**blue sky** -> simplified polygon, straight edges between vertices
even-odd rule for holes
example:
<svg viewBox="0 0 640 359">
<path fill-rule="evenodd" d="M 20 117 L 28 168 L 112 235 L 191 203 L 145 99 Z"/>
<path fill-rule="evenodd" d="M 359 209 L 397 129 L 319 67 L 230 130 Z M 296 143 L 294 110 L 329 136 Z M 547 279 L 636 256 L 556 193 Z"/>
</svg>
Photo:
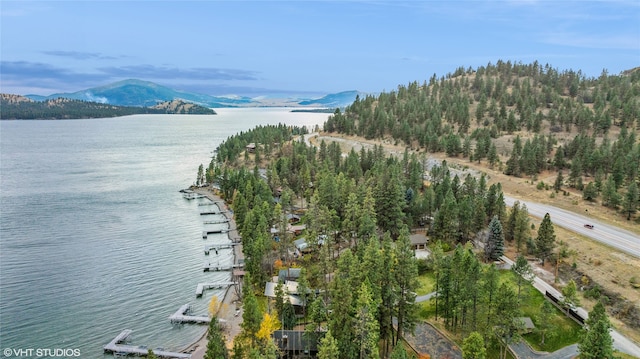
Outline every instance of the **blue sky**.
<svg viewBox="0 0 640 359">
<path fill-rule="evenodd" d="M 499 60 L 528 63 L 536 61 L 561 70 L 580 70 L 587 76 L 599 76 L 604 68 L 612 75 L 640 65 L 640 1 L 395 1 L 202 1 L 0 1 L 1 23 L 0 68 L 0 93 L 47 95 L 58 92 L 74 92 L 130 78 L 150 81 L 177 89 L 216 95 L 233 94 L 254 96 L 266 94 L 321 94 L 350 90 L 377 92 L 395 90 L 399 84 L 428 80 L 432 75 L 443 76 L 460 66 L 476 68 Z"/>
</svg>

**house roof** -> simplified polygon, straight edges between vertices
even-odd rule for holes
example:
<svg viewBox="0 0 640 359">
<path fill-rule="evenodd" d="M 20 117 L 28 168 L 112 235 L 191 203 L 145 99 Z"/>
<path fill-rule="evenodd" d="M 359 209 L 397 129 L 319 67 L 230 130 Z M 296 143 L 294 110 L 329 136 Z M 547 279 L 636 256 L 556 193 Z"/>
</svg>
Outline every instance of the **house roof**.
<svg viewBox="0 0 640 359">
<path fill-rule="evenodd" d="M 284 288 L 286 293 L 282 296 L 284 300 L 289 300 L 290 303 L 295 306 L 303 306 L 303 302 L 299 296 L 294 294 L 287 294 L 288 290 L 288 285 Z M 264 295 L 271 298 L 276 298 L 276 288 L 278 283 L 270 282 L 266 282 L 265 287 Z M 297 283 L 293 281 L 296 285 L 295 286 L 295 291 L 297 294 Z"/>
<path fill-rule="evenodd" d="M 299 278 L 301 274 L 301 268 L 290 268 L 288 269 L 281 269 L 278 276 L 280 281 L 284 282 L 287 278 Z"/>
<path fill-rule="evenodd" d="M 412 245 L 416 245 L 421 244 L 419 245 L 426 244 L 428 241 L 428 239 L 424 234 L 418 233 L 414 234 L 411 234 L 410 236 L 410 240 Z"/>
<path fill-rule="evenodd" d="M 316 332 L 317 336 L 314 340 L 305 335 L 305 331 L 285 330 L 276 330 L 272 335 L 280 350 L 287 351 L 303 351 L 308 350 L 314 352 L 318 352 L 318 341 L 324 336 L 325 332 Z"/>
<path fill-rule="evenodd" d="M 299 215 L 291 213 L 287 213 L 286 216 L 287 220 L 291 221 L 292 220 L 299 221 L 301 219 Z"/>
<path fill-rule="evenodd" d="M 302 224 L 303 225 L 288 225 L 287 230 L 290 232 L 302 231 L 306 229 L 306 225 Z"/>
<path fill-rule="evenodd" d="M 305 238 L 301 238 L 294 241 L 293 242 L 297 249 L 301 251 L 307 248 L 308 247 L 308 243 L 307 243 Z"/>
<path fill-rule="evenodd" d="M 535 327 L 535 326 L 530 317 L 518 317 L 513 320 L 518 320 L 522 322 L 524 326 L 525 329 L 534 329 Z"/>
</svg>

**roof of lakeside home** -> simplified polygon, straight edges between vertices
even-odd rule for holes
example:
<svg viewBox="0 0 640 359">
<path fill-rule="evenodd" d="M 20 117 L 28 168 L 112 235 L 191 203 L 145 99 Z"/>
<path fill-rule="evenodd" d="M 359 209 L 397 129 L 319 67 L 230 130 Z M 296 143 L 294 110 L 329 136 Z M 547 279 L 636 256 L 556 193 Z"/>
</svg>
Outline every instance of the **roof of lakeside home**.
<svg viewBox="0 0 640 359">
<path fill-rule="evenodd" d="M 289 300 L 290 303 L 295 306 L 304 306 L 303 302 L 299 296 L 291 293 L 297 293 L 297 287 L 298 283 L 296 282 L 287 281 L 287 283 L 283 289 L 284 290 L 283 299 L 285 300 Z M 276 288 L 278 283 L 270 282 L 266 282 L 265 287 L 264 295 L 271 298 L 276 298 Z M 293 292 L 289 292 L 290 285 L 294 290 Z M 289 283 L 296 283 L 294 285 Z"/>
<path fill-rule="evenodd" d="M 315 340 L 309 340 L 304 331 L 288 330 L 276 330 L 272 335 L 280 350 L 289 351 L 302 351 L 307 350 L 317 352 L 318 350 L 318 341 L 324 336 L 325 332 L 317 332 L 318 336 Z"/>
</svg>

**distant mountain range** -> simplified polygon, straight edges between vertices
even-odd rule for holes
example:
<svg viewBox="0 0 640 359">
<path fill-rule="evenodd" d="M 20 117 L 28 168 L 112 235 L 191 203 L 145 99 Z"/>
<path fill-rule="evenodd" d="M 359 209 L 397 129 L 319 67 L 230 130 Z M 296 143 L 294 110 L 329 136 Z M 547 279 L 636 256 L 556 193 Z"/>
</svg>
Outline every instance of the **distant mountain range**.
<svg viewBox="0 0 640 359">
<path fill-rule="evenodd" d="M 290 98 L 278 99 L 262 97 L 253 98 L 242 96 L 214 96 L 175 90 L 152 82 L 130 79 L 102 86 L 71 93 L 58 93 L 47 96 L 31 95 L 25 96 L 36 101 L 42 101 L 59 98 L 64 98 L 95 102 L 120 106 L 152 107 L 162 102 L 180 100 L 211 108 L 230 107 L 286 106 L 293 107 L 324 107 L 328 108 L 345 107 L 353 103 L 357 95 L 363 95 L 357 91 L 347 91 L 334 94 L 329 94 L 323 97 L 315 99 L 301 98 Z"/>
</svg>

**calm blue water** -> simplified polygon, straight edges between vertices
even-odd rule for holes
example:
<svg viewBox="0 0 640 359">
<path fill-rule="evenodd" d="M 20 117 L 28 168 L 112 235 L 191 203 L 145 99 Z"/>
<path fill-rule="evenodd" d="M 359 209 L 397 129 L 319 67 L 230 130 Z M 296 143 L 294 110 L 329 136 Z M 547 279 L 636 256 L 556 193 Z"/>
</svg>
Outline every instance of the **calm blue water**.
<svg viewBox="0 0 640 359">
<path fill-rule="evenodd" d="M 292 113 L 282 109 L 220 109 L 217 116 L 149 115 L 110 119 L 55 121 L 0 121 L 0 350 L 13 349 L 64 348 L 79 349 L 83 358 L 103 357 L 102 347 L 124 329 L 133 329 L 133 343 L 174 350 L 182 349 L 203 333 L 206 327 L 195 325 L 172 326 L 167 318 L 182 305 L 190 302 L 196 314 L 206 314 L 208 302 L 212 295 L 222 295 L 222 291 L 208 290 L 203 299 L 195 299 L 195 289 L 198 282 L 230 279 L 227 273 L 203 273 L 203 262 L 216 259 L 203 254 L 204 243 L 227 241 L 226 234 L 210 235 L 206 241 L 202 239 L 203 222 L 216 216 L 199 216 L 198 201 L 184 200 L 178 191 L 194 182 L 199 164 L 208 164 L 213 149 L 227 137 L 260 124 L 277 123 L 308 125 L 322 124 L 327 114 Z M 229 252 L 221 253 L 221 260 L 228 260 Z"/>
</svg>

